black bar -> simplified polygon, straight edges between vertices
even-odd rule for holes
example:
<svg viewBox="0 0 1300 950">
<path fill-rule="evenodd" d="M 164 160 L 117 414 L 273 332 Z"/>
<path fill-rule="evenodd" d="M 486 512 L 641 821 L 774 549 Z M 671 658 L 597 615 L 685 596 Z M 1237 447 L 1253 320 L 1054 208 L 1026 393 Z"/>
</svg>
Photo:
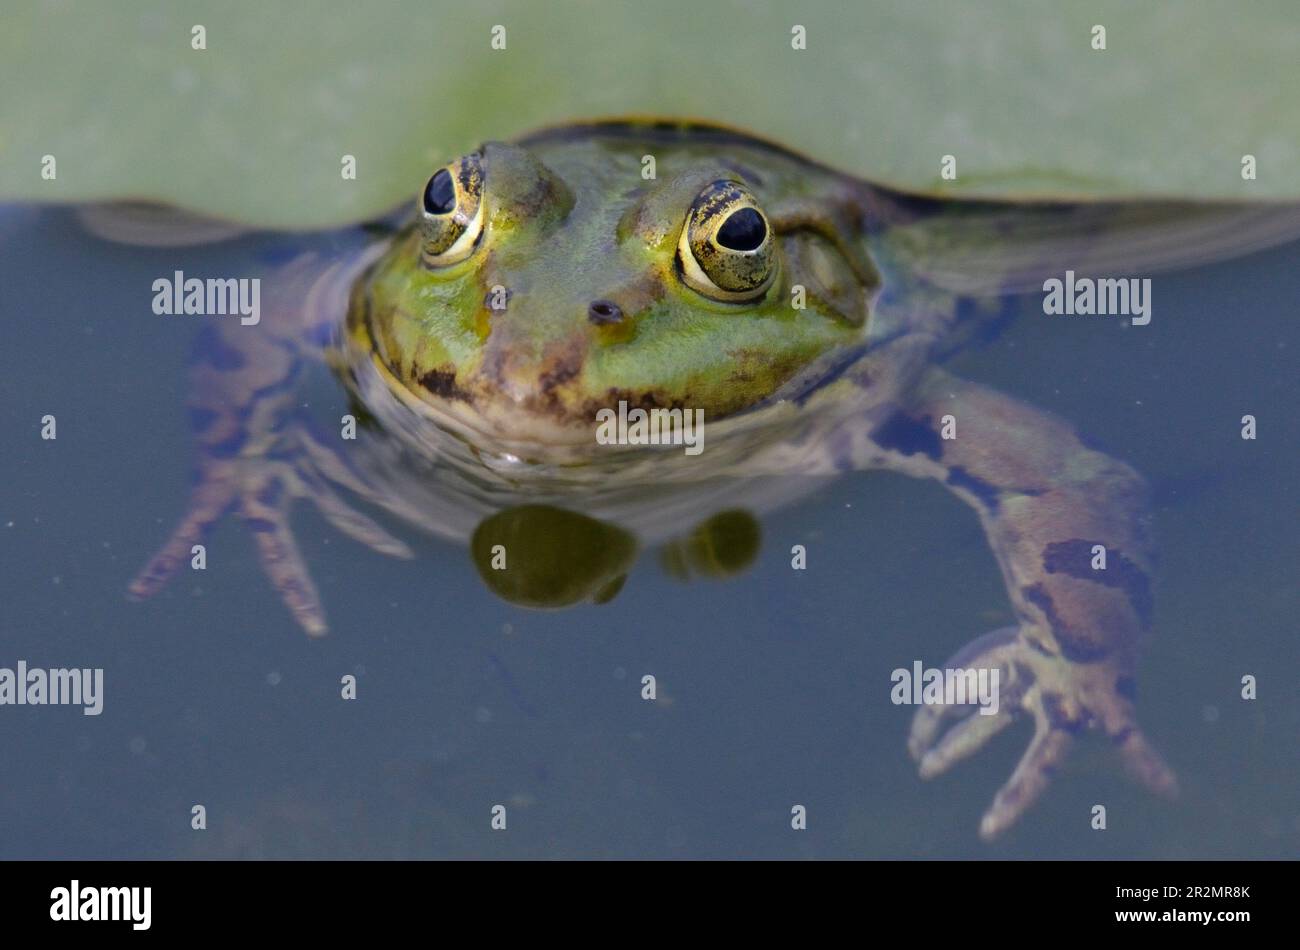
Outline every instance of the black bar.
<svg viewBox="0 0 1300 950">
<path fill-rule="evenodd" d="M 919 937 L 955 935 L 1006 942 L 1008 930 L 1023 934 L 1038 946 L 1084 935 L 1184 938 L 1195 933 L 1211 934 L 1217 943 L 1292 929 L 1296 920 L 1295 863 L 1289 862 L 454 862 L 11 862 L 1 866 L 0 907 L 7 937 L 34 931 L 83 937 L 147 932 L 172 937 L 255 936 L 289 932 L 298 938 L 381 934 L 398 925 L 423 927 L 432 938 L 470 926 L 484 937 L 514 925 L 540 940 L 560 926 L 566 934 L 608 928 L 609 922 L 662 939 L 697 920 L 739 931 L 780 923 L 817 929 L 841 920 L 859 935 L 905 930 Z M 78 916 L 125 899 L 122 891 L 109 892 L 103 906 L 100 888 L 150 888 L 148 929 L 143 929 L 143 903 L 119 903 L 119 921 L 53 920 L 51 912 L 68 914 L 74 880 L 78 882 Z"/>
</svg>

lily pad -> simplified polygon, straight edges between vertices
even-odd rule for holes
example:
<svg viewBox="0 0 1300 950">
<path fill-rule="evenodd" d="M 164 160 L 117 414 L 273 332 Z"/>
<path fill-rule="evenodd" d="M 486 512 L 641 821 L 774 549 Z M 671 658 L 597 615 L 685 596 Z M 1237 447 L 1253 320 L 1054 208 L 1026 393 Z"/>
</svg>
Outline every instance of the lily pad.
<svg viewBox="0 0 1300 950">
<path fill-rule="evenodd" d="M 261 226 L 324 227 L 377 214 L 414 195 L 432 167 L 488 138 L 507 138 L 540 125 L 615 114 L 687 115 L 736 125 L 773 138 L 846 171 L 898 186 L 954 195 L 1101 198 L 1132 196 L 1261 199 L 1300 198 L 1300 96 L 1296 96 L 1300 25 L 1291 0 L 1256 0 L 1250 4 L 1094 2 L 1060 9 L 1029 0 L 978 3 L 858 2 L 755 3 L 672 0 L 645 2 L 347 3 L 29 2 L 7 4 L 0 46 L 0 199 L 45 201 L 146 198 Z M 944 155 L 955 158 L 955 179 L 940 177 Z M 1245 155 L 1255 156 L 1256 178 L 1242 178 Z M 356 179 L 342 175 L 344 156 L 356 157 Z M 54 156 L 56 178 L 42 176 L 44 156 Z M 1105 26 L 1106 49 L 1093 49 L 1097 25 Z M 205 49 L 194 49 L 194 26 L 203 26 Z M 504 49 L 493 48 L 494 27 L 504 27 Z M 806 48 L 796 49 L 795 26 L 805 28 Z"/>
</svg>

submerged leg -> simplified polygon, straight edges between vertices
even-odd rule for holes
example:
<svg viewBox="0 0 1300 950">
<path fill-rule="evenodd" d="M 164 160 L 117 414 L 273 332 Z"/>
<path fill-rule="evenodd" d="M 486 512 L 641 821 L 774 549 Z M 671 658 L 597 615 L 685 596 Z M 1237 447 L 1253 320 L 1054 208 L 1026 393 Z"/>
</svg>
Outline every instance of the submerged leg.
<svg viewBox="0 0 1300 950">
<path fill-rule="evenodd" d="M 188 510 L 165 545 L 155 554 L 129 585 L 128 592 L 134 598 L 141 599 L 149 597 L 158 592 L 191 556 L 193 546 L 202 542 L 213 525 L 229 511 L 234 501 L 236 489 L 231 473 L 227 471 L 199 481 L 191 493 Z"/>
<path fill-rule="evenodd" d="M 342 458 L 342 446 L 330 446 L 315 438 L 299 413 L 294 387 L 312 351 L 302 308 L 322 310 L 316 317 L 328 319 L 329 302 L 320 300 L 323 286 L 348 282 L 331 278 L 332 271 L 309 254 L 285 267 L 275 278 L 275 292 L 259 326 L 209 326 L 197 336 L 193 355 L 188 406 L 197 448 L 196 480 L 188 510 L 166 544 L 129 585 L 129 594 L 140 599 L 156 593 L 189 559 L 193 545 L 201 543 L 214 523 L 234 510 L 253 533 L 263 569 L 298 622 L 311 635 L 325 633 L 326 622 L 319 595 L 293 537 L 288 513 L 293 499 L 309 498 L 333 525 L 376 550 L 395 557 L 411 557 L 410 549 L 365 515 L 355 510 L 331 486 L 331 481 L 363 497 L 372 497 L 364 481 Z"/>
<path fill-rule="evenodd" d="M 309 635 L 319 636 L 326 632 L 327 626 L 318 591 L 297 546 L 288 518 L 288 494 L 284 478 L 268 468 L 255 471 L 248 480 L 247 489 L 241 494 L 240 515 L 253 535 L 264 571 L 297 621 Z"/>
<path fill-rule="evenodd" d="M 1176 791 L 1176 777 L 1139 731 L 1134 710 L 1136 648 L 1150 621 L 1152 598 L 1149 578 L 1151 547 L 1146 528 L 1145 489 L 1140 478 L 1129 466 L 1085 446 L 1067 423 L 994 391 L 931 369 L 907 399 L 878 406 L 844 446 L 855 467 L 882 467 L 940 481 L 976 510 L 1000 566 L 1018 622 L 977 641 L 946 663 L 949 668 L 999 669 L 1002 697 L 997 715 L 969 715 L 970 707 L 921 706 L 913 723 L 909 747 L 924 777 L 935 776 L 977 749 L 1020 713 L 1033 717 L 1036 731 L 1021 761 L 984 816 L 980 834 L 990 839 L 1014 823 L 1042 792 L 1079 730 L 1097 727 L 1113 740 L 1133 774 L 1147 787 L 1162 794 Z"/>
</svg>

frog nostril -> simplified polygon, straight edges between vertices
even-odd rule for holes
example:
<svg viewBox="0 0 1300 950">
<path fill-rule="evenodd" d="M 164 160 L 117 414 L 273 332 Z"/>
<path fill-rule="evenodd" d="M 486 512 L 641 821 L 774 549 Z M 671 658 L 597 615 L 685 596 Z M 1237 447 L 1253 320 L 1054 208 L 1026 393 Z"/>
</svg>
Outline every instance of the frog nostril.
<svg viewBox="0 0 1300 950">
<path fill-rule="evenodd" d="M 617 304 L 607 300 L 595 300 L 588 307 L 588 318 L 591 323 L 599 325 L 618 323 L 623 320 L 624 316 L 623 312 Z"/>
</svg>

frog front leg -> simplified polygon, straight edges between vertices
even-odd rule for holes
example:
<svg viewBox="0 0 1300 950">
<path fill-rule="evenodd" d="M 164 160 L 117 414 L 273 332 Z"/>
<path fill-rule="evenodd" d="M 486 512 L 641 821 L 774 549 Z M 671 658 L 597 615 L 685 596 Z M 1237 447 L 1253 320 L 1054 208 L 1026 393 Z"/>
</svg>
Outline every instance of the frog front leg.
<svg viewBox="0 0 1300 950">
<path fill-rule="evenodd" d="M 1152 791 L 1175 792 L 1176 778 L 1137 726 L 1134 709 L 1136 652 L 1151 616 L 1150 562 L 1152 547 L 1146 528 L 1145 487 L 1131 467 L 1083 445 L 1069 424 L 997 392 L 929 369 L 906 398 L 886 400 L 875 406 L 848 446 L 852 467 L 883 467 L 940 481 L 976 510 L 999 564 L 1017 620 L 1016 625 L 984 636 L 947 662 L 949 668 L 1000 670 L 1000 711 L 995 715 L 972 714 L 972 706 L 923 705 L 915 715 L 908 747 L 925 778 L 937 775 L 979 748 L 1018 714 L 1031 715 L 1036 728 L 1028 749 L 982 819 L 980 835 L 989 840 L 1008 828 L 1039 797 L 1079 731 L 1093 726 L 1110 737 L 1135 776 Z"/>
<path fill-rule="evenodd" d="M 142 599 L 159 591 L 191 558 L 193 546 L 202 542 L 216 522 L 233 512 L 252 533 L 262 568 L 301 627 L 312 636 L 325 633 L 327 625 L 319 594 L 296 544 L 288 517 L 294 499 L 308 499 L 338 530 L 384 554 L 409 559 L 411 550 L 372 520 L 354 509 L 333 489 L 336 485 L 370 501 L 381 501 L 341 453 L 316 433 L 298 405 L 295 386 L 309 360 L 318 355 L 312 348 L 311 316 L 328 317 L 328 308 L 313 300 L 333 285 L 346 286 L 346 281 L 307 254 L 275 276 L 276 290 L 259 326 L 207 326 L 195 340 L 187 405 L 196 444 L 195 475 L 187 511 L 168 540 L 130 584 L 129 595 Z"/>
</svg>

